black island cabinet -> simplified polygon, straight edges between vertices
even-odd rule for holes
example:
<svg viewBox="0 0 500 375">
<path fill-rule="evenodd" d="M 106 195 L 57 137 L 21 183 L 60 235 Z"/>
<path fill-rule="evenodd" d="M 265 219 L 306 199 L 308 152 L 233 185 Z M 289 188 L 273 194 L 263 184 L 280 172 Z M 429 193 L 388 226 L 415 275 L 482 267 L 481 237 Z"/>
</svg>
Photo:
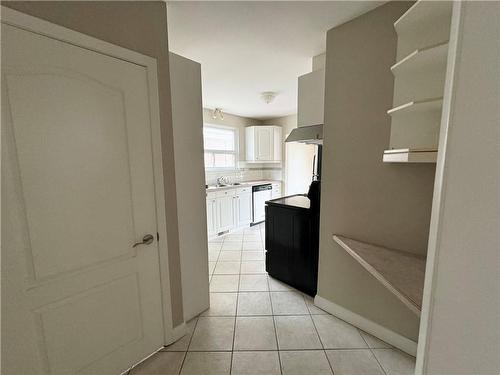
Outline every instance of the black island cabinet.
<svg viewBox="0 0 500 375">
<path fill-rule="evenodd" d="M 265 241 L 266 253 L 266 270 L 270 276 L 287 284 L 311 296 L 315 296 L 317 289 L 318 261 L 319 235 L 319 209 L 312 209 L 309 198 L 304 195 L 295 195 L 287 197 L 266 201 Z"/>
</svg>

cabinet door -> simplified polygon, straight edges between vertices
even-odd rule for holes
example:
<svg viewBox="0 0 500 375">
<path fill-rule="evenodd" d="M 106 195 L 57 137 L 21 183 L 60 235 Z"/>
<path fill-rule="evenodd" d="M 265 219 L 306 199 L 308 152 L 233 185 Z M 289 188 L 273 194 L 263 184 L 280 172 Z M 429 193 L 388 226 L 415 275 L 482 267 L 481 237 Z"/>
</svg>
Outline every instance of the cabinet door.
<svg viewBox="0 0 500 375">
<path fill-rule="evenodd" d="M 241 226 L 250 224 L 252 220 L 252 193 L 243 193 L 238 196 L 238 213 L 237 211 L 238 217 L 238 226 Z"/>
<path fill-rule="evenodd" d="M 216 202 L 217 206 L 217 215 L 218 231 L 221 232 L 233 229 L 235 225 L 235 216 L 234 212 L 235 196 L 233 195 L 229 195 L 223 197 L 217 198 Z"/>
<path fill-rule="evenodd" d="M 261 127 L 255 127 L 255 140 L 256 156 L 256 160 L 263 161 L 269 161 L 273 160 L 273 127 L 268 127 L 263 126 Z"/>
<path fill-rule="evenodd" d="M 281 161 L 282 159 L 282 146 L 283 142 L 282 137 L 282 129 L 283 128 L 275 126 L 277 127 L 273 127 L 273 160 L 276 161 Z"/>
<path fill-rule="evenodd" d="M 218 233 L 217 227 L 216 212 L 216 203 L 215 205 L 216 200 L 214 199 L 207 199 L 206 203 L 207 211 L 207 227 L 208 237 L 211 237 Z"/>
<path fill-rule="evenodd" d="M 272 187 L 272 199 L 276 199 L 281 197 L 282 196 L 281 191 L 281 185 L 279 184 L 273 184 Z"/>
</svg>

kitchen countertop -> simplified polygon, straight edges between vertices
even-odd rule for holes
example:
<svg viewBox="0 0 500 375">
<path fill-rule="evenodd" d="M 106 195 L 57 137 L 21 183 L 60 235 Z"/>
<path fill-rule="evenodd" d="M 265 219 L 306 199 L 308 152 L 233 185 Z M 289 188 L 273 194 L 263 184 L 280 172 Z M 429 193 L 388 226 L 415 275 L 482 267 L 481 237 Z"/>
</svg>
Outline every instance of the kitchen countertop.
<svg viewBox="0 0 500 375">
<path fill-rule="evenodd" d="M 219 186 L 210 186 L 206 188 L 206 192 L 212 192 L 230 189 L 234 189 L 258 185 L 267 184 L 280 183 L 281 185 L 281 181 L 277 180 L 255 180 L 253 181 L 246 181 L 242 182 L 238 185 Z"/>
<path fill-rule="evenodd" d="M 306 209 L 310 209 L 310 199 L 306 195 L 300 194 L 284 197 L 266 201 L 266 204 L 270 205 L 281 206 L 287 206 L 291 208 Z"/>
</svg>

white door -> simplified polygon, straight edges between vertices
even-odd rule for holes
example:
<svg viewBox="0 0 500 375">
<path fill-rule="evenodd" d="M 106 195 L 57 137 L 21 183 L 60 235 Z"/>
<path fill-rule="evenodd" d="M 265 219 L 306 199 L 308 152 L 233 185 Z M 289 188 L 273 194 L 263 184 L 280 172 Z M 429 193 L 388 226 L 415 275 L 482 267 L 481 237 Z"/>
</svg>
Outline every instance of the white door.
<svg viewBox="0 0 500 375">
<path fill-rule="evenodd" d="M 216 203 L 215 205 L 216 200 L 215 198 L 211 198 L 206 200 L 207 212 L 207 225 L 208 237 L 212 237 L 213 236 L 217 233 L 216 218 Z"/>
<path fill-rule="evenodd" d="M 2 374 L 117 374 L 162 346 L 164 339 L 158 253 L 156 210 L 152 147 L 152 130 L 147 71 L 144 67 L 2 23 L 2 220 L 2 258 L 3 328 Z M 152 243 L 133 248 L 133 244 L 149 234 L 153 235 Z"/>
<path fill-rule="evenodd" d="M 217 198 L 217 209 L 218 227 L 218 231 L 222 232 L 233 229 L 235 225 L 235 216 L 234 211 L 235 197 L 234 193 L 225 196 Z"/>
<path fill-rule="evenodd" d="M 238 226 L 242 226 L 250 224 L 252 220 L 252 195 L 249 191 L 248 193 L 243 193 L 238 196 L 238 211 L 237 209 L 238 217 Z"/>
<path fill-rule="evenodd" d="M 273 159 L 273 131 L 272 127 L 266 127 L 255 127 L 255 138 L 256 146 L 257 160 L 268 161 Z"/>
</svg>

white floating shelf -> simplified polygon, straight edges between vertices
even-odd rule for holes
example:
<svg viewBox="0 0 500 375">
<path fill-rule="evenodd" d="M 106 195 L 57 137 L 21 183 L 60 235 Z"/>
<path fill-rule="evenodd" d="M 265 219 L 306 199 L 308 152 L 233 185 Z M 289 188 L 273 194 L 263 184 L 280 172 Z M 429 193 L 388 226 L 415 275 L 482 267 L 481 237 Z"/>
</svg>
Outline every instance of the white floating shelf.
<svg viewBox="0 0 500 375">
<path fill-rule="evenodd" d="M 334 234 L 333 239 L 338 244 L 385 287 L 391 292 L 415 314 L 420 316 L 423 292 L 426 258 L 418 255 L 401 251 L 386 248 L 366 243 Z"/>
<path fill-rule="evenodd" d="M 383 157 L 383 162 L 402 163 L 436 163 L 437 159 L 437 149 L 406 149 L 397 149 L 385 150 Z"/>
<path fill-rule="evenodd" d="M 387 111 L 388 114 L 392 116 L 402 114 L 413 112 L 423 112 L 428 111 L 441 110 L 442 106 L 443 98 L 439 97 L 440 98 L 432 98 L 415 101 L 409 102 L 393 108 Z"/>
<path fill-rule="evenodd" d="M 448 42 L 444 42 L 436 45 L 416 50 L 392 66 L 391 70 L 395 77 L 396 76 L 404 74 L 413 74 L 420 71 L 424 71 L 432 69 L 438 70 L 446 68 L 447 55 L 448 51 Z"/>
<path fill-rule="evenodd" d="M 453 1 L 425 1 L 419 0 L 403 14 L 394 24 L 395 29 L 398 35 L 409 34 L 416 34 L 420 31 L 438 23 L 446 22 L 446 20 L 451 18 L 452 6 Z"/>
</svg>

